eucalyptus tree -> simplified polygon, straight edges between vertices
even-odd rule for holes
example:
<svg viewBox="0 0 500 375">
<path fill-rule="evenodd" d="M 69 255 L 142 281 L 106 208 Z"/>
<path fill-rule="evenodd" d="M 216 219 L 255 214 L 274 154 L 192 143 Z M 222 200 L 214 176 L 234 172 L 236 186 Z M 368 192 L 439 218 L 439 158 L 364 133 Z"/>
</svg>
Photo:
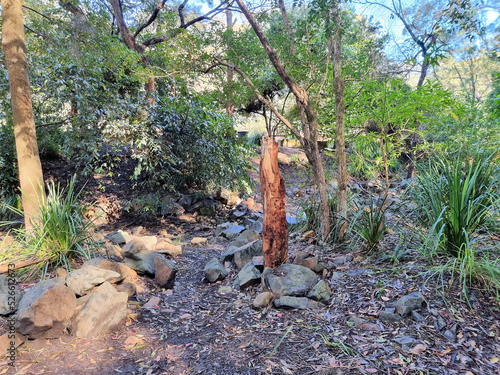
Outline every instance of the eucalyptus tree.
<svg viewBox="0 0 500 375">
<path fill-rule="evenodd" d="M 38 147 L 31 98 L 31 90 L 29 80 L 29 70 L 27 61 L 22 4 L 22 0 L 2 0 L 2 46 L 5 56 L 9 78 L 10 91 L 12 107 L 12 120 L 14 131 L 19 172 L 20 187 L 22 192 L 22 203 L 25 216 L 25 225 L 29 232 L 33 223 L 32 220 L 39 220 L 40 205 L 44 202 L 44 183 L 42 169 L 38 152 Z"/>
</svg>

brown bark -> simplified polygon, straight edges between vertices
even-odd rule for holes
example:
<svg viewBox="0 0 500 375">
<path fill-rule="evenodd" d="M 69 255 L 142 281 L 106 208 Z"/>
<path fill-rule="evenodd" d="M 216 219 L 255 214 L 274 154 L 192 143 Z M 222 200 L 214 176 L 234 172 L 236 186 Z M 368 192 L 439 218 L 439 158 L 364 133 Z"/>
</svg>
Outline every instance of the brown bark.
<svg viewBox="0 0 500 375">
<path fill-rule="evenodd" d="M 266 36 L 260 27 L 255 18 L 250 12 L 242 0 L 236 0 L 242 12 L 254 30 L 275 69 L 295 97 L 300 116 L 303 136 L 287 121 L 283 121 L 283 116 L 278 113 L 269 101 L 261 99 L 262 95 L 258 95 L 260 100 L 264 103 L 268 104 L 273 112 L 290 128 L 300 141 L 312 166 L 316 184 L 320 195 L 321 217 L 322 224 L 321 235 L 322 240 L 326 240 L 330 232 L 331 223 L 330 210 L 322 160 L 317 144 L 317 120 L 312 106 L 309 100 L 309 96 L 306 90 L 295 83 L 284 68 L 270 44 Z"/>
<path fill-rule="evenodd" d="M 285 191 L 284 180 L 280 173 L 278 163 L 278 143 L 271 137 L 263 137 L 261 143 L 260 177 L 263 208 L 263 251 L 265 267 L 275 268 L 286 262 L 288 253 L 288 226 L 286 218 L 285 203 L 286 192 Z"/>
<path fill-rule="evenodd" d="M 337 205 L 337 212 L 339 215 L 339 221 L 337 233 L 337 237 L 338 241 L 343 241 L 345 235 L 347 230 L 347 222 L 345 221 L 347 204 L 347 169 L 345 143 L 345 114 L 344 95 L 345 81 L 342 76 L 341 63 L 341 48 L 342 44 L 341 35 L 341 21 L 340 10 L 338 6 L 333 10 L 337 29 L 333 47 L 333 55 L 332 59 L 333 63 L 335 101 L 336 123 L 336 132 L 335 149 L 337 158 L 338 180 Z"/>
<path fill-rule="evenodd" d="M 38 150 L 35 126 L 33 115 L 26 51 L 22 6 L 22 0 L 1 0 L 2 10 L 2 44 L 9 76 L 15 140 L 19 171 L 20 186 L 22 193 L 22 203 L 25 216 L 25 224 L 28 231 L 39 216 L 39 208 L 44 199 L 43 176 Z"/>
</svg>

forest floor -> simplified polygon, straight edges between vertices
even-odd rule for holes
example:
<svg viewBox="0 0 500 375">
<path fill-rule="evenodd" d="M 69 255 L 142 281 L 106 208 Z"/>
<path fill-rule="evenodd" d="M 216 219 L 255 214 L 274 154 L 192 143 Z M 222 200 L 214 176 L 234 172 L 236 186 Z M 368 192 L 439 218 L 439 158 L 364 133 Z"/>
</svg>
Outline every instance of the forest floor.
<svg viewBox="0 0 500 375">
<path fill-rule="evenodd" d="M 261 287 L 252 287 L 243 292 L 219 293 L 220 286 L 231 286 L 236 273 L 235 269 L 223 282 L 208 285 L 203 279 L 203 268 L 208 261 L 224 251 L 226 242 L 194 248 L 187 245 L 183 254 L 175 258 L 179 268 L 174 289 L 165 291 L 157 287 L 152 279 L 141 277 L 137 281 L 141 289 L 136 298 L 138 311 L 121 330 L 94 338 L 76 338 L 69 336 L 56 340 L 32 340 L 19 348 L 14 368 L 0 359 L 0 374 L 80 374 L 85 375 L 138 374 L 204 374 L 208 375 L 279 374 L 393 374 L 500 375 L 500 306 L 496 297 L 483 290 L 473 290 L 469 295 L 472 309 L 454 287 L 445 289 L 445 299 L 440 294 L 437 279 L 426 280 L 427 263 L 415 249 L 409 249 L 398 264 L 385 260 L 379 254 L 394 251 L 399 239 L 395 226 L 405 224 L 404 211 L 389 218 L 390 233 L 386 235 L 376 254 L 367 254 L 363 246 L 350 250 L 354 259 L 322 274 L 324 279 L 332 286 L 334 302 L 317 310 L 280 310 L 270 307 L 260 310 L 254 310 L 251 303 Z M 126 215 L 100 228 L 103 234 L 119 229 L 129 230 L 138 225 L 144 226 L 144 234 L 155 234 L 165 229 L 187 243 L 194 237 L 210 237 L 217 225 L 228 218 L 222 213 L 214 219 L 192 224 L 181 222 L 176 218 L 147 221 Z M 405 317 L 400 323 L 388 323 L 377 320 L 379 311 L 402 296 L 415 291 L 422 292 L 426 303 L 416 317 Z M 293 197 L 287 197 L 287 207 L 293 213 L 305 198 L 311 182 L 304 166 L 284 158 L 281 165 L 288 191 L 294 191 Z M 91 183 L 85 189 L 93 194 L 95 198 L 113 203 L 120 196 L 134 196 L 127 181 L 108 181 L 103 177 L 101 183 L 105 191 Z M 72 171 L 55 162 L 45 163 L 45 173 L 56 178 Z M 314 243 L 297 236 L 290 239 L 290 257 Z M 346 247 L 317 247 L 325 260 L 342 255 Z M 361 324 L 352 324 L 349 320 L 352 316 L 364 319 Z M 155 297 L 159 298 L 148 307 L 140 305 Z M 6 321 L 0 319 L 0 335 L 6 328 Z M 450 277 L 445 275 L 442 280 L 446 286 Z"/>
</svg>

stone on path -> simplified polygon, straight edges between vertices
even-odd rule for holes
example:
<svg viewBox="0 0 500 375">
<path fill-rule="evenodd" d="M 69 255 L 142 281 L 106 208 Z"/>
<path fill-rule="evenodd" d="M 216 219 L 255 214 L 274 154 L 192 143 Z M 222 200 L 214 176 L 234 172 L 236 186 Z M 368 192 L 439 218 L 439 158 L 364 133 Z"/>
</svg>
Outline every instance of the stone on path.
<svg viewBox="0 0 500 375">
<path fill-rule="evenodd" d="M 156 245 L 155 250 L 155 252 L 160 253 L 165 253 L 174 256 L 182 255 L 184 248 L 184 246 L 180 244 L 176 244 L 174 243 L 169 239 L 160 239 Z"/>
<path fill-rule="evenodd" d="M 195 247 L 200 246 L 206 245 L 208 241 L 208 239 L 207 238 L 199 237 L 194 237 L 191 241 L 191 246 Z"/>
<path fill-rule="evenodd" d="M 411 311 L 421 308 L 424 302 L 424 298 L 420 292 L 414 292 L 402 297 L 395 302 L 394 306 L 399 314 L 403 316 L 407 316 L 411 314 Z"/>
<path fill-rule="evenodd" d="M 263 308 L 269 306 L 269 305 L 274 297 L 272 293 L 270 292 L 262 292 L 256 296 L 253 302 L 253 306 L 256 308 Z"/>
<path fill-rule="evenodd" d="M 292 308 L 304 310 L 307 309 L 319 309 L 320 307 L 319 303 L 315 301 L 309 299 L 305 297 L 282 296 L 281 298 L 274 300 L 274 306 L 278 308 Z"/>
<path fill-rule="evenodd" d="M 144 237 L 134 237 L 124 245 L 121 252 L 123 257 L 139 260 L 141 259 L 140 254 L 154 251 L 158 241 L 155 236 L 146 236 Z"/>
<path fill-rule="evenodd" d="M 223 279 L 228 275 L 227 271 L 223 265 L 219 260 L 218 258 L 214 258 L 208 262 L 205 267 L 204 270 L 205 279 L 210 283 L 213 283 L 219 280 Z"/>
<path fill-rule="evenodd" d="M 228 239 L 230 240 L 236 238 L 241 232 L 245 230 L 245 227 L 240 225 L 231 225 L 221 233 L 224 236 Z"/>
<path fill-rule="evenodd" d="M 107 269 L 103 269 L 88 265 L 70 272 L 65 279 L 66 284 L 76 295 L 81 296 L 86 294 L 96 286 L 101 284 L 106 281 L 114 283 L 122 280 L 121 275 L 117 272 Z"/>
<path fill-rule="evenodd" d="M 62 336 L 71 325 L 71 320 L 75 312 L 77 304 L 75 293 L 68 287 L 64 283 L 64 278 L 55 278 L 42 281 L 34 286 L 25 293 L 19 305 L 16 321 L 16 331 L 26 336 L 31 339 L 42 338 L 56 338 Z"/>
<path fill-rule="evenodd" d="M 328 285 L 324 280 L 320 280 L 309 292 L 307 295 L 308 298 L 327 304 L 329 302 L 332 295 L 332 291 Z"/>
<path fill-rule="evenodd" d="M 133 275 L 135 272 L 131 268 L 120 262 L 117 262 L 102 258 L 94 258 L 84 263 L 83 267 L 90 266 L 96 267 L 100 269 L 110 270 L 119 273 L 120 277 L 117 281 L 112 280 L 106 280 L 112 283 L 117 282 L 121 282 L 126 278 Z"/>
<path fill-rule="evenodd" d="M 239 272 L 236 277 L 233 284 L 233 288 L 238 290 L 243 290 L 249 287 L 261 283 L 261 272 L 251 263 L 247 263 Z"/>
<path fill-rule="evenodd" d="M 175 279 L 178 268 L 176 264 L 172 261 L 160 254 L 158 254 L 154 260 L 155 268 L 155 282 L 161 287 L 168 289 L 172 289 L 174 286 Z"/>
<path fill-rule="evenodd" d="M 128 242 L 132 239 L 132 236 L 126 232 L 121 230 L 118 230 L 118 231 L 111 233 L 106 236 L 111 242 L 115 244 L 120 245 L 124 244 Z"/>
<path fill-rule="evenodd" d="M 75 331 L 77 337 L 95 336 L 108 331 L 120 325 L 125 321 L 127 314 L 127 305 L 128 297 L 127 293 L 121 292 L 117 292 L 109 282 L 105 282 L 94 291 L 90 296 L 88 300 L 77 315 L 75 319 Z"/>
<path fill-rule="evenodd" d="M 282 296 L 304 296 L 315 286 L 318 281 L 318 277 L 314 272 L 307 268 L 299 265 L 287 264 L 283 264 L 279 268 L 275 269 L 266 268 L 262 275 L 262 283 L 267 288 L 278 298 Z"/>
<path fill-rule="evenodd" d="M 238 269 L 242 269 L 246 264 L 252 262 L 253 258 L 257 256 L 261 256 L 263 253 L 263 245 L 261 240 L 256 240 L 249 243 L 239 248 L 234 251 L 234 262 L 238 268 Z"/>
</svg>

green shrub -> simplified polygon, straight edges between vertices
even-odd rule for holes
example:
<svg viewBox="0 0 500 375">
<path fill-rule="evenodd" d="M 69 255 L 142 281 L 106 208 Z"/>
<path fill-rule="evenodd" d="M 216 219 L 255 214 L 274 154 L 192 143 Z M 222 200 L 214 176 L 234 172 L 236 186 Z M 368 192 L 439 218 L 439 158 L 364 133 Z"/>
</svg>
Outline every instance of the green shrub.
<svg viewBox="0 0 500 375">
<path fill-rule="evenodd" d="M 70 270 L 70 259 L 76 256 L 81 256 L 89 260 L 97 246 L 96 242 L 89 233 L 93 226 L 93 219 L 86 219 L 84 215 L 92 205 L 85 203 L 80 205 L 79 201 L 80 193 L 75 192 L 75 179 L 73 178 L 66 189 L 62 189 L 53 182 L 48 185 L 48 194 L 46 199 L 40 206 L 40 215 L 36 218 L 27 218 L 33 222 L 33 228 L 28 231 L 23 228 L 13 229 L 13 233 L 16 237 L 16 243 L 0 254 L 0 263 L 22 263 L 26 261 L 32 261 L 37 262 L 24 270 L 31 275 L 41 272 L 42 276 L 46 275 L 50 267 L 63 266 Z M 10 210 L 24 217 L 22 210 L 11 206 Z M 10 224 L 4 221 L 3 225 Z"/>
<path fill-rule="evenodd" d="M 12 126 L 8 124 L 0 125 L 0 200 L 14 194 L 17 186 L 19 186 L 17 168 L 17 163 L 14 134 Z"/>
<path fill-rule="evenodd" d="M 376 201 L 370 196 L 369 202 L 368 206 L 358 210 L 359 214 L 354 217 L 354 225 L 355 231 L 367 242 L 370 251 L 377 245 L 384 235 L 386 228 L 386 221 L 383 206 L 386 200 L 380 197 Z"/>
<path fill-rule="evenodd" d="M 185 98 L 176 98 L 164 97 L 157 104 L 150 114 L 149 120 L 144 125 L 142 134 L 136 135 L 137 143 L 140 152 L 134 156 L 139 162 L 134 177 L 141 178 L 147 183 L 162 185 L 170 189 L 195 188 L 205 190 L 223 187 L 232 187 L 246 190 L 251 182 L 245 169 L 249 166 L 245 160 L 247 150 L 244 141 L 239 140 L 234 129 L 232 120 L 227 114 L 218 112 L 210 106 Z"/>
<path fill-rule="evenodd" d="M 261 141 L 264 136 L 266 136 L 266 132 L 256 131 L 254 131 L 247 135 L 247 143 L 250 145 L 255 146 L 259 146 L 261 145 Z"/>
<path fill-rule="evenodd" d="M 427 167 L 420 170 L 413 193 L 413 197 L 419 208 L 422 222 L 431 228 L 431 235 L 436 237 L 436 246 L 447 253 L 455 257 L 459 257 L 461 249 L 467 242 L 467 237 L 472 237 L 481 231 L 487 230 L 490 225 L 495 206 L 498 202 L 498 195 L 495 191 L 496 187 L 494 176 L 496 172 L 496 168 L 491 156 L 485 156 L 477 152 L 469 157 L 460 153 L 453 155 L 443 155 L 428 163 Z"/>
</svg>

